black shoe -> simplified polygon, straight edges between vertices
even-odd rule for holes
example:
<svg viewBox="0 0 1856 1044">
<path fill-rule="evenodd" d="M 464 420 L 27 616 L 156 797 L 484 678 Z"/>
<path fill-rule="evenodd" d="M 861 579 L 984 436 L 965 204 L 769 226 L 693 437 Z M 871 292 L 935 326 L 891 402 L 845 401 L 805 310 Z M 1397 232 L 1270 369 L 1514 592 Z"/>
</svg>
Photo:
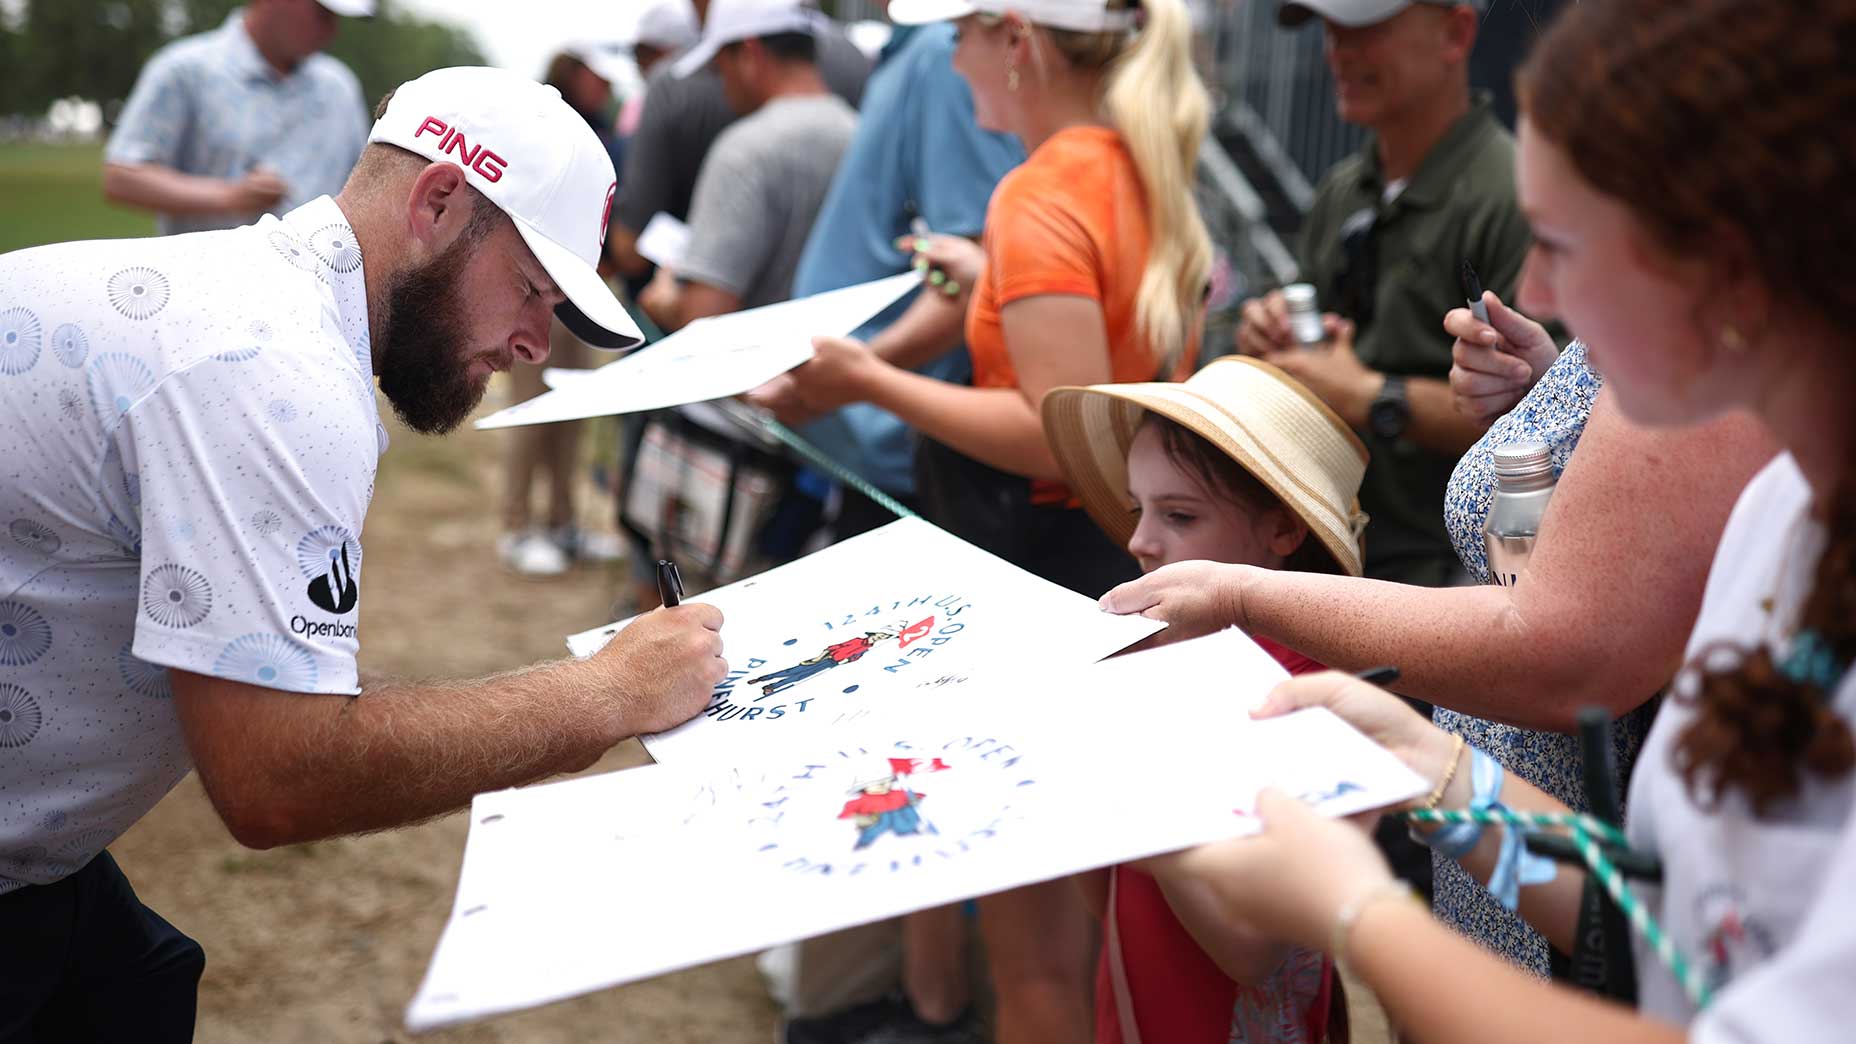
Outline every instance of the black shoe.
<svg viewBox="0 0 1856 1044">
<path fill-rule="evenodd" d="M 781 1039 L 786 1044 L 987 1044 L 988 1039 L 969 1010 L 947 1025 L 931 1024 L 919 1018 L 905 998 L 898 994 L 891 994 L 859 1006 L 829 1015 L 789 1020 L 785 1025 Z"/>
</svg>

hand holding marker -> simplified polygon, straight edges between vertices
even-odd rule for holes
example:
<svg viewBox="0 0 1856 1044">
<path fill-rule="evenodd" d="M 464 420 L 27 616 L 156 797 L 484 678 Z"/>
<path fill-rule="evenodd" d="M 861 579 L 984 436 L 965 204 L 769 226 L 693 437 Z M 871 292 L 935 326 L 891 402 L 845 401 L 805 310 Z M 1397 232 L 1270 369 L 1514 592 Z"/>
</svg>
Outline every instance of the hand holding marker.
<svg viewBox="0 0 1856 1044">
<path fill-rule="evenodd" d="M 914 253 L 913 267 L 924 274 L 925 280 L 929 286 L 936 287 L 949 297 L 958 297 L 961 291 L 960 284 L 941 269 L 932 265 L 927 256 L 931 244 L 929 238 L 932 234 L 925 220 L 918 216 L 911 221 L 910 225 L 913 241 L 909 244 Z"/>
<path fill-rule="evenodd" d="M 1487 307 L 1484 301 L 1484 290 L 1470 260 L 1464 257 L 1460 266 L 1460 277 L 1468 308 L 1476 319 L 1485 325 L 1492 326 Z M 1498 340 L 1493 347 L 1506 349 L 1506 340 Z"/>
</svg>

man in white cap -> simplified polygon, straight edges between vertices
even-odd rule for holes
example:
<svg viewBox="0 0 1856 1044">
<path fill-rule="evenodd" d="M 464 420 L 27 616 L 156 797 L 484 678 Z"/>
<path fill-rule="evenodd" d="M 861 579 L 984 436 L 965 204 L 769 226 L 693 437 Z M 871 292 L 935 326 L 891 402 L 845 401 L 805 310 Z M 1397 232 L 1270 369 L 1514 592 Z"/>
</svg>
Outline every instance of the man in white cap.
<svg viewBox="0 0 1856 1044">
<path fill-rule="evenodd" d="M 585 767 L 624 737 L 674 726 L 699 712 L 724 674 L 717 610 L 695 604 L 645 614 L 597 654 L 477 680 L 437 683 L 360 682 L 356 666 L 362 526 L 386 432 L 376 416 L 375 384 L 414 430 L 442 433 L 469 416 L 493 371 L 546 357 L 551 314 L 596 347 L 637 345 L 639 332 L 595 272 L 615 175 L 592 130 L 552 89 L 503 70 L 441 69 L 404 85 L 383 106 L 359 165 L 340 194 L 239 229 L 172 238 L 57 244 L 0 256 L 0 439 L 11 448 L 0 506 L 0 948 L 0 1040 L 188 1040 L 201 950 L 140 903 L 105 849 L 192 768 L 235 839 L 262 848 L 413 822 L 464 806 L 473 794 Z"/>
<path fill-rule="evenodd" d="M 357 78 L 339 60 L 320 53 L 337 35 L 340 18 L 373 16 L 376 0 L 251 0 L 216 30 L 175 41 L 152 56 L 139 75 L 105 151 L 103 193 L 110 201 L 155 212 L 162 234 L 236 227 L 264 213 L 280 214 L 340 189 L 367 139 L 367 107 Z"/>
<path fill-rule="evenodd" d="M 679 77 L 672 68 L 675 62 L 661 62 L 647 77 L 645 99 L 628 146 L 615 205 L 609 254 L 634 291 L 641 290 L 653 264 L 636 252 L 637 236 L 657 213 L 663 213 L 687 222 L 696 178 L 712 144 L 740 115 L 730 106 L 713 63 L 695 73 Z M 871 63 L 834 22 L 820 27 L 816 40 L 816 64 L 827 86 L 854 107 L 858 105 Z M 704 24 L 716 16 L 709 0 L 698 0 L 693 4 L 698 21 Z"/>
<path fill-rule="evenodd" d="M 829 90 L 818 66 L 818 38 L 830 25 L 821 13 L 795 0 L 713 0 L 700 43 L 675 61 L 674 73 L 687 78 L 713 63 L 731 109 L 742 117 L 719 136 L 705 158 L 697 180 L 689 214 L 689 243 L 675 274 L 661 268 L 639 302 L 659 325 L 670 331 L 701 318 L 787 300 L 805 242 L 856 127 L 856 110 Z"/>
</svg>

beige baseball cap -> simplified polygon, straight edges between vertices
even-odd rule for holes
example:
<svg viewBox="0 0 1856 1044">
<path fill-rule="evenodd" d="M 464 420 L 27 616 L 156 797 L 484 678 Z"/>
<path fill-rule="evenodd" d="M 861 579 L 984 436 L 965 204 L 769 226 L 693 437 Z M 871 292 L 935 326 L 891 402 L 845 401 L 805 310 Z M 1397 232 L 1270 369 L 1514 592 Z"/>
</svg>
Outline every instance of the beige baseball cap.
<svg viewBox="0 0 1856 1044">
<path fill-rule="evenodd" d="M 1110 384 L 1052 389 L 1043 400 L 1042 413 L 1046 436 L 1069 484 L 1096 522 L 1119 544 L 1126 546 L 1137 526 L 1129 511 L 1127 452 L 1146 413 L 1150 411 L 1174 421 L 1224 452 L 1271 490 L 1282 503 L 1298 515 L 1349 576 L 1362 575 L 1362 540 L 1366 519 L 1357 499 L 1370 454 L 1358 436 L 1307 388 L 1273 365 L 1245 357 L 1226 357 L 1213 361 L 1184 383 Z"/>
</svg>

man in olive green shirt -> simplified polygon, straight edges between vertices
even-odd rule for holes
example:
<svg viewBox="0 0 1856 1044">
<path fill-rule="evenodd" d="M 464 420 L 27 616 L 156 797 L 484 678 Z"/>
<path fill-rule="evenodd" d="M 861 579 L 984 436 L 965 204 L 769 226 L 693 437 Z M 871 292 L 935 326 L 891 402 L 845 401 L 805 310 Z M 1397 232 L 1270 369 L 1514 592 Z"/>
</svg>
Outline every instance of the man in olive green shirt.
<svg viewBox="0 0 1856 1044">
<path fill-rule="evenodd" d="M 1373 131 L 1359 153 L 1337 164 L 1323 179 L 1305 224 L 1299 257 L 1303 280 L 1315 285 L 1328 337 L 1327 346 L 1302 350 L 1292 339 L 1280 290 L 1246 303 L 1237 338 L 1239 351 L 1263 357 L 1303 381 L 1366 439 L 1372 455 L 1360 496 L 1370 520 L 1365 542 L 1367 576 L 1437 587 L 1460 577 L 1460 568 L 1442 521 L 1443 499 L 1452 468 L 1486 426 L 1456 412 L 1448 386 L 1452 339 L 1442 331 L 1442 316 L 1465 301 L 1458 272 L 1468 259 L 1486 287 L 1511 301 L 1531 235 L 1514 199 L 1514 140 L 1491 114 L 1488 96 L 1469 89 L 1467 63 L 1476 36 L 1482 4 L 1434 0 L 1296 0 L 1281 7 L 1280 22 L 1291 27 L 1319 17 L 1325 28 L 1340 117 Z"/>
</svg>

